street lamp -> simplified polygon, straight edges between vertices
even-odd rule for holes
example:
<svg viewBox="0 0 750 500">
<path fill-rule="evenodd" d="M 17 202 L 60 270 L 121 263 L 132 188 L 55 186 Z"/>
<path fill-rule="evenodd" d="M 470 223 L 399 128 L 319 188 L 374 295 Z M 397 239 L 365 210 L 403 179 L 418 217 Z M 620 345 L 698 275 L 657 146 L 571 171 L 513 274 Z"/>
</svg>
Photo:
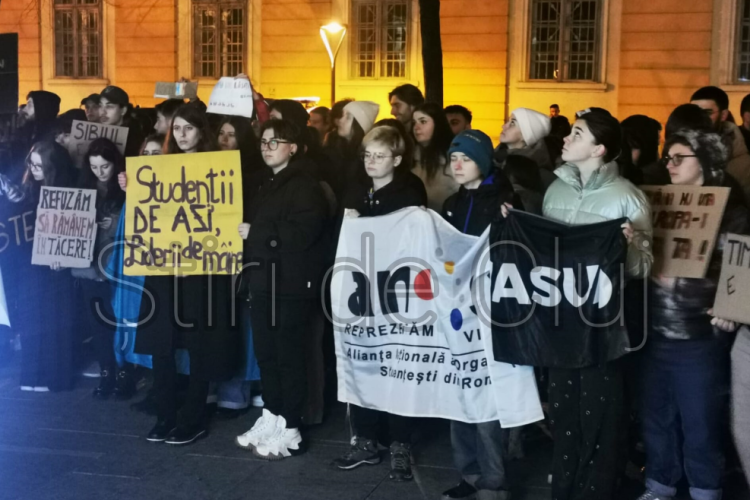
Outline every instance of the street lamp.
<svg viewBox="0 0 750 500">
<path fill-rule="evenodd" d="M 337 55 L 346 34 L 347 30 L 346 26 L 343 26 L 338 23 L 333 22 L 320 28 L 320 34 L 330 59 L 331 65 L 331 107 L 335 102 L 335 63 Z"/>
</svg>

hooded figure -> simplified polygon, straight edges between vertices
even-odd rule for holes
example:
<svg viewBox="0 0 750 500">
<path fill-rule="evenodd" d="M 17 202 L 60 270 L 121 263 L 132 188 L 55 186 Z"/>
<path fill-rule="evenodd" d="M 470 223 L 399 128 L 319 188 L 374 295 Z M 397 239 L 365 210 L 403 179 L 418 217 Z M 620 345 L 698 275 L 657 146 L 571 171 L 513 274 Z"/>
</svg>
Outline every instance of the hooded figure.
<svg viewBox="0 0 750 500">
<path fill-rule="evenodd" d="M 32 141 L 37 141 L 43 138 L 42 136 L 51 128 L 59 112 L 61 100 L 58 95 L 47 91 L 32 91 L 27 95 L 27 100 L 33 100 L 33 115 L 29 117 L 30 122 L 34 124 Z M 29 109 L 28 104 L 26 110 Z"/>
</svg>

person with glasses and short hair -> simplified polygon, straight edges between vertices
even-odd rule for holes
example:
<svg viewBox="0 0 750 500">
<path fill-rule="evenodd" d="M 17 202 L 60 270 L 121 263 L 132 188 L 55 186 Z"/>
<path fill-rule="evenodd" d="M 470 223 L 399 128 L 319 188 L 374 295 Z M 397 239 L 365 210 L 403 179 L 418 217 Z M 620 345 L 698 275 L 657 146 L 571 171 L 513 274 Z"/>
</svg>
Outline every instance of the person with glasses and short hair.
<svg viewBox="0 0 750 500">
<path fill-rule="evenodd" d="M 724 471 L 724 436 L 725 416 L 730 380 L 729 348 L 739 324 L 711 316 L 728 233 L 750 234 L 750 219 L 741 188 L 736 180 L 724 170 L 727 160 L 727 151 L 718 133 L 682 129 L 674 133 L 667 139 L 662 160 L 668 171 L 672 184 L 683 186 L 721 186 L 730 188 L 729 200 L 723 214 L 717 240 L 704 278 L 676 278 L 659 275 L 652 277 L 648 300 L 650 315 L 648 341 L 640 354 L 638 404 L 641 414 L 642 438 L 646 448 L 646 490 L 640 500 L 669 500 L 674 498 L 684 470 L 692 499 L 719 500 L 722 496 L 722 478 Z M 696 242 L 679 249 L 688 258 L 694 258 L 701 251 Z"/>
<path fill-rule="evenodd" d="M 320 292 L 329 242 L 326 232 L 328 216 L 328 203 L 318 182 L 310 173 L 312 169 L 310 161 L 305 158 L 300 128 L 288 120 L 271 119 L 261 126 L 260 150 L 266 166 L 250 184 L 258 186 L 256 191 L 246 194 L 244 222 L 237 228 L 243 240 L 245 269 L 242 279 L 247 279 L 251 300 L 251 317 L 254 347 L 263 385 L 264 412 L 250 430 L 236 438 L 236 444 L 264 460 L 279 460 L 303 453 L 307 445 L 300 432 L 307 395 L 307 378 L 306 339 Z"/>
</svg>

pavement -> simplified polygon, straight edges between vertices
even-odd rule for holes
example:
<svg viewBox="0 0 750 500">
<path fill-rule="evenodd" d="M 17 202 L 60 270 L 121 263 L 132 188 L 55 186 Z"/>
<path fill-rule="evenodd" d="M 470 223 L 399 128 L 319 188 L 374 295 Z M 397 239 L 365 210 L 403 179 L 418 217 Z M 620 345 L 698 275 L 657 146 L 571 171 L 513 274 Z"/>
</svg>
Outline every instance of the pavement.
<svg viewBox="0 0 750 500">
<path fill-rule="evenodd" d="M 307 454 L 277 462 L 262 461 L 234 445 L 234 437 L 250 428 L 261 412 L 257 408 L 234 420 L 212 420 L 208 437 L 192 445 L 181 447 L 150 443 L 143 439 L 154 423 L 154 418 L 131 410 L 129 402 L 95 400 L 90 395 L 98 380 L 80 378 L 74 391 L 59 393 L 21 392 L 18 386 L 18 358 L 0 368 L 0 499 L 104 500 L 109 499 L 263 499 L 267 498 L 325 500 L 439 499 L 441 492 L 459 481 L 459 477 L 452 465 L 448 422 L 425 419 L 420 428 L 415 454 L 414 482 L 394 483 L 388 479 L 389 465 L 386 455 L 381 464 L 344 472 L 333 469 L 330 461 L 347 450 L 349 436 L 344 405 L 336 404 L 324 423 L 309 430 L 310 445 Z M 514 500 L 548 500 L 551 494 L 547 479 L 552 449 L 552 442 L 540 433 L 530 432 L 525 444 L 526 457 L 508 465 Z M 742 474 L 728 475 L 725 500 L 750 500 Z M 621 488 L 618 497 L 634 499 L 640 492 L 638 483 Z"/>
</svg>

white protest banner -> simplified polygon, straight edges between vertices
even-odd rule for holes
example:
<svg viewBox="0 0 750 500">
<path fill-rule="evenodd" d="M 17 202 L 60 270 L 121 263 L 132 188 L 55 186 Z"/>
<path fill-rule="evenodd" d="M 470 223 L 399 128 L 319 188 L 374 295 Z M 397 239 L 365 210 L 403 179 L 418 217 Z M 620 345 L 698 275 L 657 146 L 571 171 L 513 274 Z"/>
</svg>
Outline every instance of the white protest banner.
<svg viewBox="0 0 750 500">
<path fill-rule="evenodd" d="M 157 82 L 155 87 L 154 98 L 169 99 L 193 99 L 197 97 L 198 83 L 196 82 Z"/>
<path fill-rule="evenodd" d="M 532 367 L 512 365 L 493 361 L 491 326 L 482 327 L 473 302 L 476 290 L 483 289 L 489 299 L 489 275 L 488 232 L 481 238 L 461 234 L 434 212 L 418 208 L 407 208 L 382 217 L 366 218 L 345 218 L 339 241 L 336 262 L 332 270 L 331 289 L 340 401 L 405 416 L 446 418 L 471 423 L 499 420 L 505 428 L 524 425 L 543 418 Z M 485 254 L 485 266 L 474 269 L 475 259 Z"/>
<path fill-rule="evenodd" d="M 10 323 L 8 311 L 6 299 L 2 277 L 2 271 L 0 268 L 0 325 L 10 326 Z"/>
<path fill-rule="evenodd" d="M 115 144 L 120 152 L 124 155 L 126 146 L 129 128 L 84 121 L 74 120 L 72 125 L 68 150 L 76 165 L 80 168 L 83 164 L 83 160 L 91 142 L 102 137 L 110 140 Z"/>
<path fill-rule="evenodd" d="M 249 80 L 242 78 L 222 77 L 214 87 L 208 102 L 207 112 L 226 115 L 242 116 L 252 118 L 254 106 L 253 101 L 253 91 L 252 86 Z"/>
<path fill-rule="evenodd" d="M 729 194 L 729 187 L 708 187 L 668 185 L 666 186 L 638 186 L 649 199 L 652 208 L 654 265 L 652 273 L 671 277 L 704 278 L 715 243 Z"/>
<path fill-rule="evenodd" d="M 50 265 L 57 262 L 64 268 L 88 268 L 93 260 L 97 230 L 96 217 L 96 190 L 50 187 L 42 186 L 36 216 L 36 226 L 32 251 L 32 265 Z"/>
<path fill-rule="evenodd" d="M 729 233 L 723 247 L 723 261 L 713 309 L 715 316 L 741 323 L 750 324 L 750 308 L 748 308 L 748 294 L 750 290 L 750 236 L 746 236 Z"/>
</svg>

